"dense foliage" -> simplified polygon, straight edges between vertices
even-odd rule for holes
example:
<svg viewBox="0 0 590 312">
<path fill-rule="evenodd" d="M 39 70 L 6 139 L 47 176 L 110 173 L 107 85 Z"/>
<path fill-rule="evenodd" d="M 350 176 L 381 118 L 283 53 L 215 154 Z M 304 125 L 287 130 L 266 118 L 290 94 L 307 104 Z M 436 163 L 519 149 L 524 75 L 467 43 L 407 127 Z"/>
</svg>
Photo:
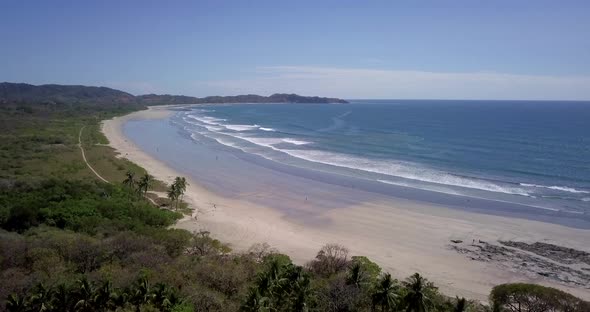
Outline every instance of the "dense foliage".
<svg viewBox="0 0 590 312">
<path fill-rule="evenodd" d="M 75 181 L 67 181 L 51 179 L 39 183 L 31 184 L 19 182 L 0 188 L 0 226 L 5 229 L 20 232 L 41 224 L 93 234 L 100 232 L 108 232 L 130 230 L 140 231 L 146 227 L 163 227 L 171 225 L 179 218 L 179 214 L 165 210 L 156 209 L 148 202 L 136 198 L 121 186 L 95 182 Z"/>
<path fill-rule="evenodd" d="M 552 288 L 534 284 L 517 283 L 513 284 L 505 284 L 494 287 L 490 295 L 490 299 L 494 312 L 508 311 L 511 312 L 533 312 L 540 311 L 563 312 L 583 312 L 590 311 L 590 303 L 581 300 L 568 293 Z"/>
</svg>

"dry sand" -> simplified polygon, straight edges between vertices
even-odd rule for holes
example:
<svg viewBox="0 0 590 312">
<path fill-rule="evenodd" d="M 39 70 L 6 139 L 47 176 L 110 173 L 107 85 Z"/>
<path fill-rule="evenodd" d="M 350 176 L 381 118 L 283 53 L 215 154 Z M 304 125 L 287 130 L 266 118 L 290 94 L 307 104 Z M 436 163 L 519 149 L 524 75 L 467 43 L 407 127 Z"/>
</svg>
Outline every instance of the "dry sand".
<svg viewBox="0 0 590 312">
<path fill-rule="evenodd" d="M 317 226 L 302 225 L 284 217 L 279 211 L 243 200 L 224 198 L 200 186 L 198 181 L 190 180 L 185 198 L 195 210 L 194 215 L 178 222 L 176 227 L 192 231 L 208 230 L 217 238 L 232 245 L 234 250 L 245 250 L 255 243 L 266 243 L 289 255 L 295 262 L 302 264 L 313 258 L 322 245 L 329 243 L 338 243 L 348 247 L 353 255 L 365 255 L 399 278 L 403 278 L 415 272 L 420 272 L 437 285 L 445 294 L 464 296 L 471 299 L 486 300 L 493 285 L 510 282 L 532 282 L 560 288 L 583 298 L 590 299 L 590 291 L 581 287 L 568 287 L 539 275 L 522 273 L 493 262 L 474 261 L 450 248 L 451 240 L 462 240 L 470 243 L 473 239 L 494 242 L 500 240 L 539 241 L 573 248 L 590 252 L 590 231 L 575 229 L 547 223 L 480 214 L 404 200 L 395 200 L 384 202 L 368 202 L 354 207 L 329 210 L 324 217 L 331 221 L 327 225 Z M 131 119 L 167 118 L 172 112 L 163 107 L 153 107 L 147 110 L 104 121 L 103 131 L 112 146 L 124 157 L 142 166 L 158 179 L 169 182 L 176 176 L 186 176 L 145 153 L 124 136 L 121 129 L 123 124 Z"/>
</svg>

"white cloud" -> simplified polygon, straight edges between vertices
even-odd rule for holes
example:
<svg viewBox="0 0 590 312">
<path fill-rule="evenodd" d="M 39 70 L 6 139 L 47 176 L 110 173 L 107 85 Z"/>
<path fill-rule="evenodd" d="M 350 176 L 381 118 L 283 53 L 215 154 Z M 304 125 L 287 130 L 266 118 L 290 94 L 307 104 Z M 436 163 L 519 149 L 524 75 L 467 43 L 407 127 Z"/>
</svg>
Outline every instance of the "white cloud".
<svg viewBox="0 0 590 312">
<path fill-rule="evenodd" d="M 590 76 L 558 76 L 526 75 L 486 72 L 461 73 L 400 70 L 385 70 L 354 68 L 317 67 L 313 66 L 273 66 L 271 67 L 260 67 L 248 78 L 229 80 L 200 81 L 193 84 L 194 90 L 201 94 L 242 94 L 247 93 L 266 94 L 281 92 L 357 99 L 364 98 L 431 99 L 512 99 L 549 100 L 553 99 L 568 100 L 590 100 Z"/>
</svg>

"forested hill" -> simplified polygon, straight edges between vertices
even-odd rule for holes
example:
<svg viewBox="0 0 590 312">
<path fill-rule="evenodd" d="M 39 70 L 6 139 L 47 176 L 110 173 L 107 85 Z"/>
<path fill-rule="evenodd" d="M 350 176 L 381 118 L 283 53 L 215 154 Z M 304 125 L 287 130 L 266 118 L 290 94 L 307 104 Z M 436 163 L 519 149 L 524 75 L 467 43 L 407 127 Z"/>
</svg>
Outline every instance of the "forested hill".
<svg viewBox="0 0 590 312">
<path fill-rule="evenodd" d="M 347 101 L 336 98 L 302 96 L 295 94 L 274 94 L 270 96 L 263 96 L 250 94 L 248 95 L 226 96 L 210 96 L 201 98 L 175 95 L 162 95 L 150 94 L 148 95 L 142 95 L 137 97 L 141 103 L 147 105 L 170 104 L 188 104 L 211 103 L 348 103 Z"/>
<path fill-rule="evenodd" d="M 39 103 L 47 102 L 66 103 L 86 102 L 99 103 L 136 103 L 135 96 L 125 92 L 105 87 L 99 87 L 75 85 L 60 85 L 52 84 L 36 86 L 24 83 L 9 83 L 5 82 L 0 84 L 0 101 L 5 102 L 16 102 Z"/>
<path fill-rule="evenodd" d="M 153 105 L 213 103 L 346 103 L 346 101 L 336 98 L 314 97 L 301 96 L 294 94 L 274 94 L 270 96 L 249 95 L 227 96 L 213 96 L 201 98 L 178 95 L 159 95 L 153 94 L 136 96 L 122 91 L 105 87 L 99 87 L 75 85 L 57 85 L 53 84 L 37 86 L 23 83 L 11 83 L 5 82 L 0 84 L 0 105 L 30 105 L 53 106 L 70 106 L 75 105 L 115 107 L 123 107 L 132 108 Z"/>
</svg>

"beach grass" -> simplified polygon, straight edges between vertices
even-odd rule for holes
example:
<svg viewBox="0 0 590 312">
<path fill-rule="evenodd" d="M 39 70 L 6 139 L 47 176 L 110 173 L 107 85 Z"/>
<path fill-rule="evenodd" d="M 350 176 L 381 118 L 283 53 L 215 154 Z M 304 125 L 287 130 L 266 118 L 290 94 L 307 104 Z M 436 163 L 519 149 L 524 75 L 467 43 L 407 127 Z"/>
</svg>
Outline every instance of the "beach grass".
<svg viewBox="0 0 590 312">
<path fill-rule="evenodd" d="M 82 144 L 86 152 L 87 159 L 89 163 L 96 170 L 108 181 L 120 182 L 125 179 L 125 175 L 128 171 L 135 172 L 136 176 L 141 176 L 147 174 L 146 170 L 138 165 L 120 156 L 112 147 L 108 146 L 108 140 L 100 130 L 100 124 L 90 124 L 83 129 L 82 136 Z M 151 188 L 152 191 L 162 192 L 166 191 L 167 185 L 163 181 L 155 180 Z"/>
</svg>

